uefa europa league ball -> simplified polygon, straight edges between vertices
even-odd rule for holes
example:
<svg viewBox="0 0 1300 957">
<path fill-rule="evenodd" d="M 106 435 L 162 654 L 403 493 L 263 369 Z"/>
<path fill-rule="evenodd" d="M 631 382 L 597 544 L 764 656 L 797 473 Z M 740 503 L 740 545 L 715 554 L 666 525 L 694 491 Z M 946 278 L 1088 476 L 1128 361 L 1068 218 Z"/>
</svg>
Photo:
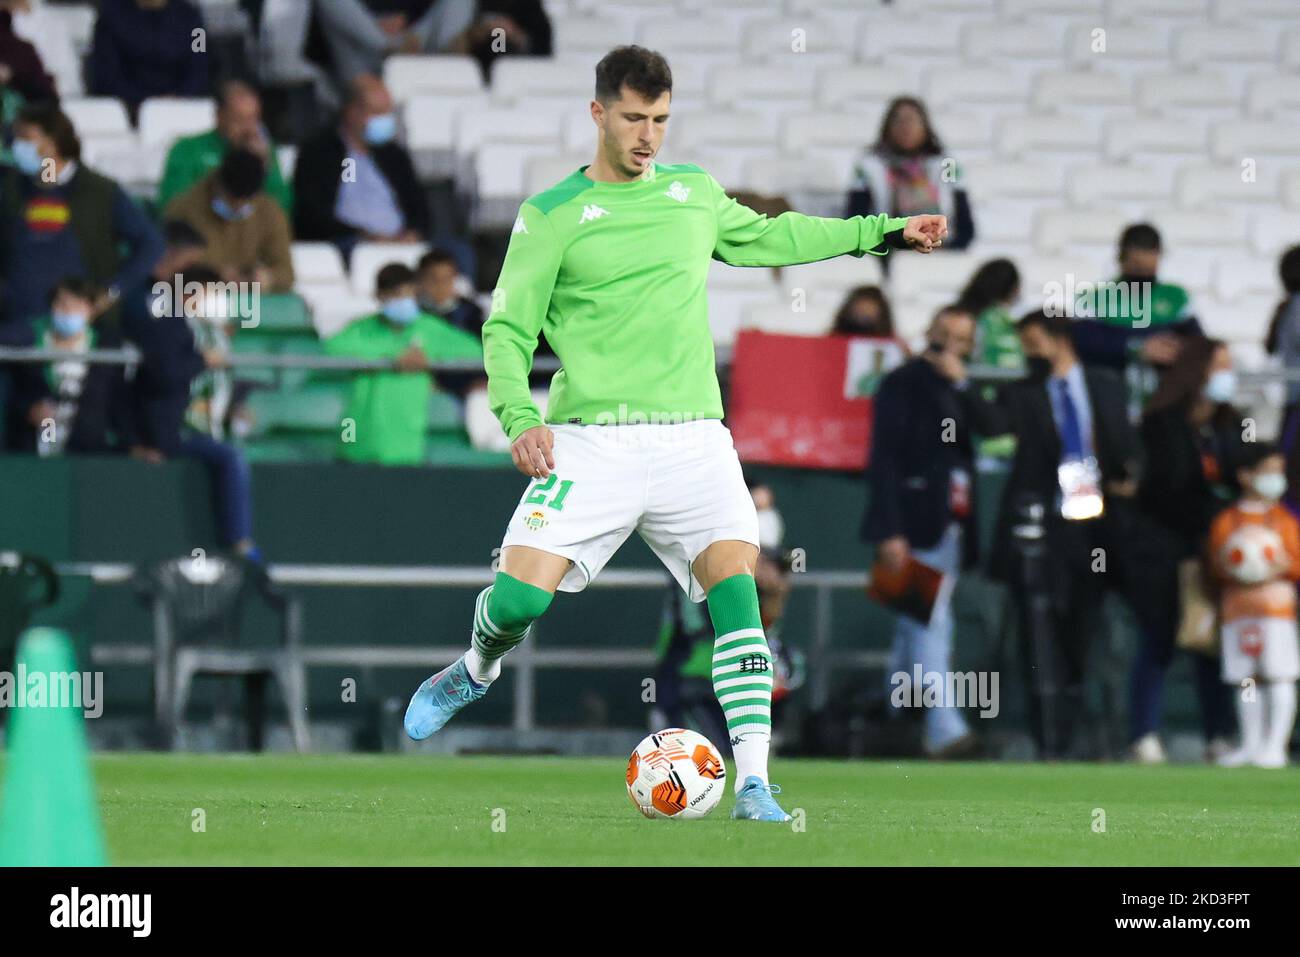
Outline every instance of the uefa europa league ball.
<svg viewBox="0 0 1300 957">
<path fill-rule="evenodd" d="M 1258 584 L 1272 580 L 1286 567 L 1287 559 L 1284 544 L 1276 531 L 1262 524 L 1246 524 L 1234 531 L 1227 539 L 1222 547 L 1221 558 L 1223 566 L 1235 581 L 1248 585 Z"/>
<path fill-rule="evenodd" d="M 647 736 L 631 754 L 626 771 L 626 785 L 633 804 L 645 817 L 695 820 L 703 818 L 719 803 L 726 786 L 726 769 L 719 752 L 707 738 L 691 730 L 672 728 Z"/>
</svg>

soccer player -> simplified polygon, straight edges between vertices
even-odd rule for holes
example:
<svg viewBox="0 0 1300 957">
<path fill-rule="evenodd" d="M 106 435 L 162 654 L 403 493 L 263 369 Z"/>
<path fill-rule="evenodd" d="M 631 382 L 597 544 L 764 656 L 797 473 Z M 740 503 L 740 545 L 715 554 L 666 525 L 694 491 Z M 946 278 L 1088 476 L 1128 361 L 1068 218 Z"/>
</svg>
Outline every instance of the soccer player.
<svg viewBox="0 0 1300 957">
<path fill-rule="evenodd" d="M 718 182 L 696 165 L 656 165 L 670 111 L 672 76 L 662 55 L 627 45 L 611 51 L 596 67 L 595 99 L 589 104 L 598 139 L 595 161 L 522 204 L 482 336 L 491 405 L 509 439 L 515 466 L 532 479 L 507 525 L 498 575 L 476 601 L 470 648 L 463 657 L 419 686 L 405 714 L 406 732 L 417 741 L 433 734 L 465 706 L 483 696 L 500 672 L 502 657 L 521 642 L 560 591 L 582 591 L 635 529 L 694 601 L 706 600 L 715 636 L 712 682 L 727 721 L 736 768 L 735 818 L 788 822 L 767 776 L 773 667 L 761 623 L 754 573 L 759 547 L 759 524 L 723 414 L 707 311 L 706 284 L 711 258 L 736 266 L 773 267 L 909 247 L 928 254 L 947 235 L 944 216 L 817 218 L 790 212 L 769 219 L 727 198 Z M 529 396 L 528 375 L 539 334 L 543 332 L 563 364 L 552 380 L 545 422 Z"/>
</svg>

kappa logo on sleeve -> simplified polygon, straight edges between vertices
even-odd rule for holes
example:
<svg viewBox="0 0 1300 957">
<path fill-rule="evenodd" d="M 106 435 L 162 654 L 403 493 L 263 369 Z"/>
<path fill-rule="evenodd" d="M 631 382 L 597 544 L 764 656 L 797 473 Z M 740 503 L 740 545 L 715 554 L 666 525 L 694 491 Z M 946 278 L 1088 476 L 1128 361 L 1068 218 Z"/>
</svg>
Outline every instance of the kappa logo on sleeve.
<svg viewBox="0 0 1300 957">
<path fill-rule="evenodd" d="M 519 213 L 516 218 L 511 231 L 512 235 L 516 235 L 521 233 L 526 234 L 528 233 L 524 220 L 521 213 Z"/>
</svg>

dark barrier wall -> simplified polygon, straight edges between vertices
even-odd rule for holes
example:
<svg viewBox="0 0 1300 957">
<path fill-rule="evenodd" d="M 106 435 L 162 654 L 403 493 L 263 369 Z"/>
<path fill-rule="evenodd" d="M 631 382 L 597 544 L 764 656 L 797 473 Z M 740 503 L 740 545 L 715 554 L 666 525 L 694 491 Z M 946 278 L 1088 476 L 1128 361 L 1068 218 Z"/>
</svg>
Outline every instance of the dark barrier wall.
<svg viewBox="0 0 1300 957">
<path fill-rule="evenodd" d="M 269 561 L 298 563 L 437 564 L 488 566 L 525 480 L 515 472 L 498 468 L 386 469 L 349 465 L 265 464 L 254 467 L 255 531 Z M 158 466 L 117 458 L 50 459 L 0 457 L 0 549 L 22 549 L 57 560 L 142 562 L 216 547 L 207 475 L 196 463 L 174 462 Z M 399 589 L 303 587 L 307 642 L 316 645 L 460 643 L 467 640 L 473 589 Z M 758 467 L 751 474 L 772 484 L 786 524 L 786 546 L 804 548 L 808 570 L 867 569 L 869 550 L 856 539 L 864 501 L 859 476 Z M 560 595 L 543 622 L 539 640 L 549 647 L 652 647 L 659 625 L 663 592 L 597 589 L 578 596 Z M 538 688 L 538 721 L 571 726 L 644 725 L 640 668 L 634 672 L 541 672 Z M 69 580 L 60 606 L 42 618 L 69 626 L 82 644 L 149 643 L 147 611 L 126 586 L 90 586 L 86 580 Z M 959 594 L 956 670 L 1003 667 L 1003 719 L 1014 722 L 1022 709 L 1016 660 L 997 658 L 998 591 L 973 580 Z M 313 714 L 318 717 L 374 717 L 386 697 L 404 699 L 425 670 L 313 668 L 310 675 Z M 856 591 L 835 593 L 835 648 L 887 649 L 892 622 Z M 110 714 L 144 714 L 149 711 L 149 674 L 144 667 L 114 667 L 105 677 Z M 782 634 L 791 646 L 803 649 L 811 640 L 813 593 L 796 589 Z M 610 567 L 658 568 L 653 556 L 634 534 Z M 477 710 L 483 721 L 507 722 L 511 705 L 507 679 Z M 881 674 L 846 670 L 837 672 L 832 686 L 841 691 L 885 688 Z M 1179 681 L 1169 717 L 1186 721 L 1192 718 Z M 355 677 L 360 695 L 356 705 L 341 702 L 340 681 Z M 1129 637 L 1121 635 L 1109 666 L 1120 675 Z M 979 491 L 990 519 L 998 489 L 986 481 Z M 207 705 L 200 693 L 195 714 Z"/>
</svg>

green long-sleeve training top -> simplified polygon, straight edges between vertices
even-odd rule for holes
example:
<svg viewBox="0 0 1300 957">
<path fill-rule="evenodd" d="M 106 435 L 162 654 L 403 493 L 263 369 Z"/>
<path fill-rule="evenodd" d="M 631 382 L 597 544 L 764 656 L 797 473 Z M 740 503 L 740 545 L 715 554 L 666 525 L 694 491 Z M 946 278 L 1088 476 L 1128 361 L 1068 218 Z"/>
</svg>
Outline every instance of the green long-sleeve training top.
<svg viewBox="0 0 1300 957">
<path fill-rule="evenodd" d="M 651 165 L 643 176 L 626 183 L 594 182 L 580 168 L 555 186 L 526 200 L 520 208 L 483 334 L 491 406 L 510 440 L 544 421 L 529 394 L 528 377 L 539 332 L 543 332 L 563 365 L 552 379 L 546 418 L 547 423 L 603 424 L 721 419 L 723 414 L 708 316 L 706 285 L 711 258 L 736 266 L 767 267 L 790 265 L 881 250 L 887 234 L 903 228 L 907 219 L 882 215 L 844 219 L 812 217 L 790 211 L 770 219 L 730 199 L 712 176 L 695 165 Z"/>
</svg>

